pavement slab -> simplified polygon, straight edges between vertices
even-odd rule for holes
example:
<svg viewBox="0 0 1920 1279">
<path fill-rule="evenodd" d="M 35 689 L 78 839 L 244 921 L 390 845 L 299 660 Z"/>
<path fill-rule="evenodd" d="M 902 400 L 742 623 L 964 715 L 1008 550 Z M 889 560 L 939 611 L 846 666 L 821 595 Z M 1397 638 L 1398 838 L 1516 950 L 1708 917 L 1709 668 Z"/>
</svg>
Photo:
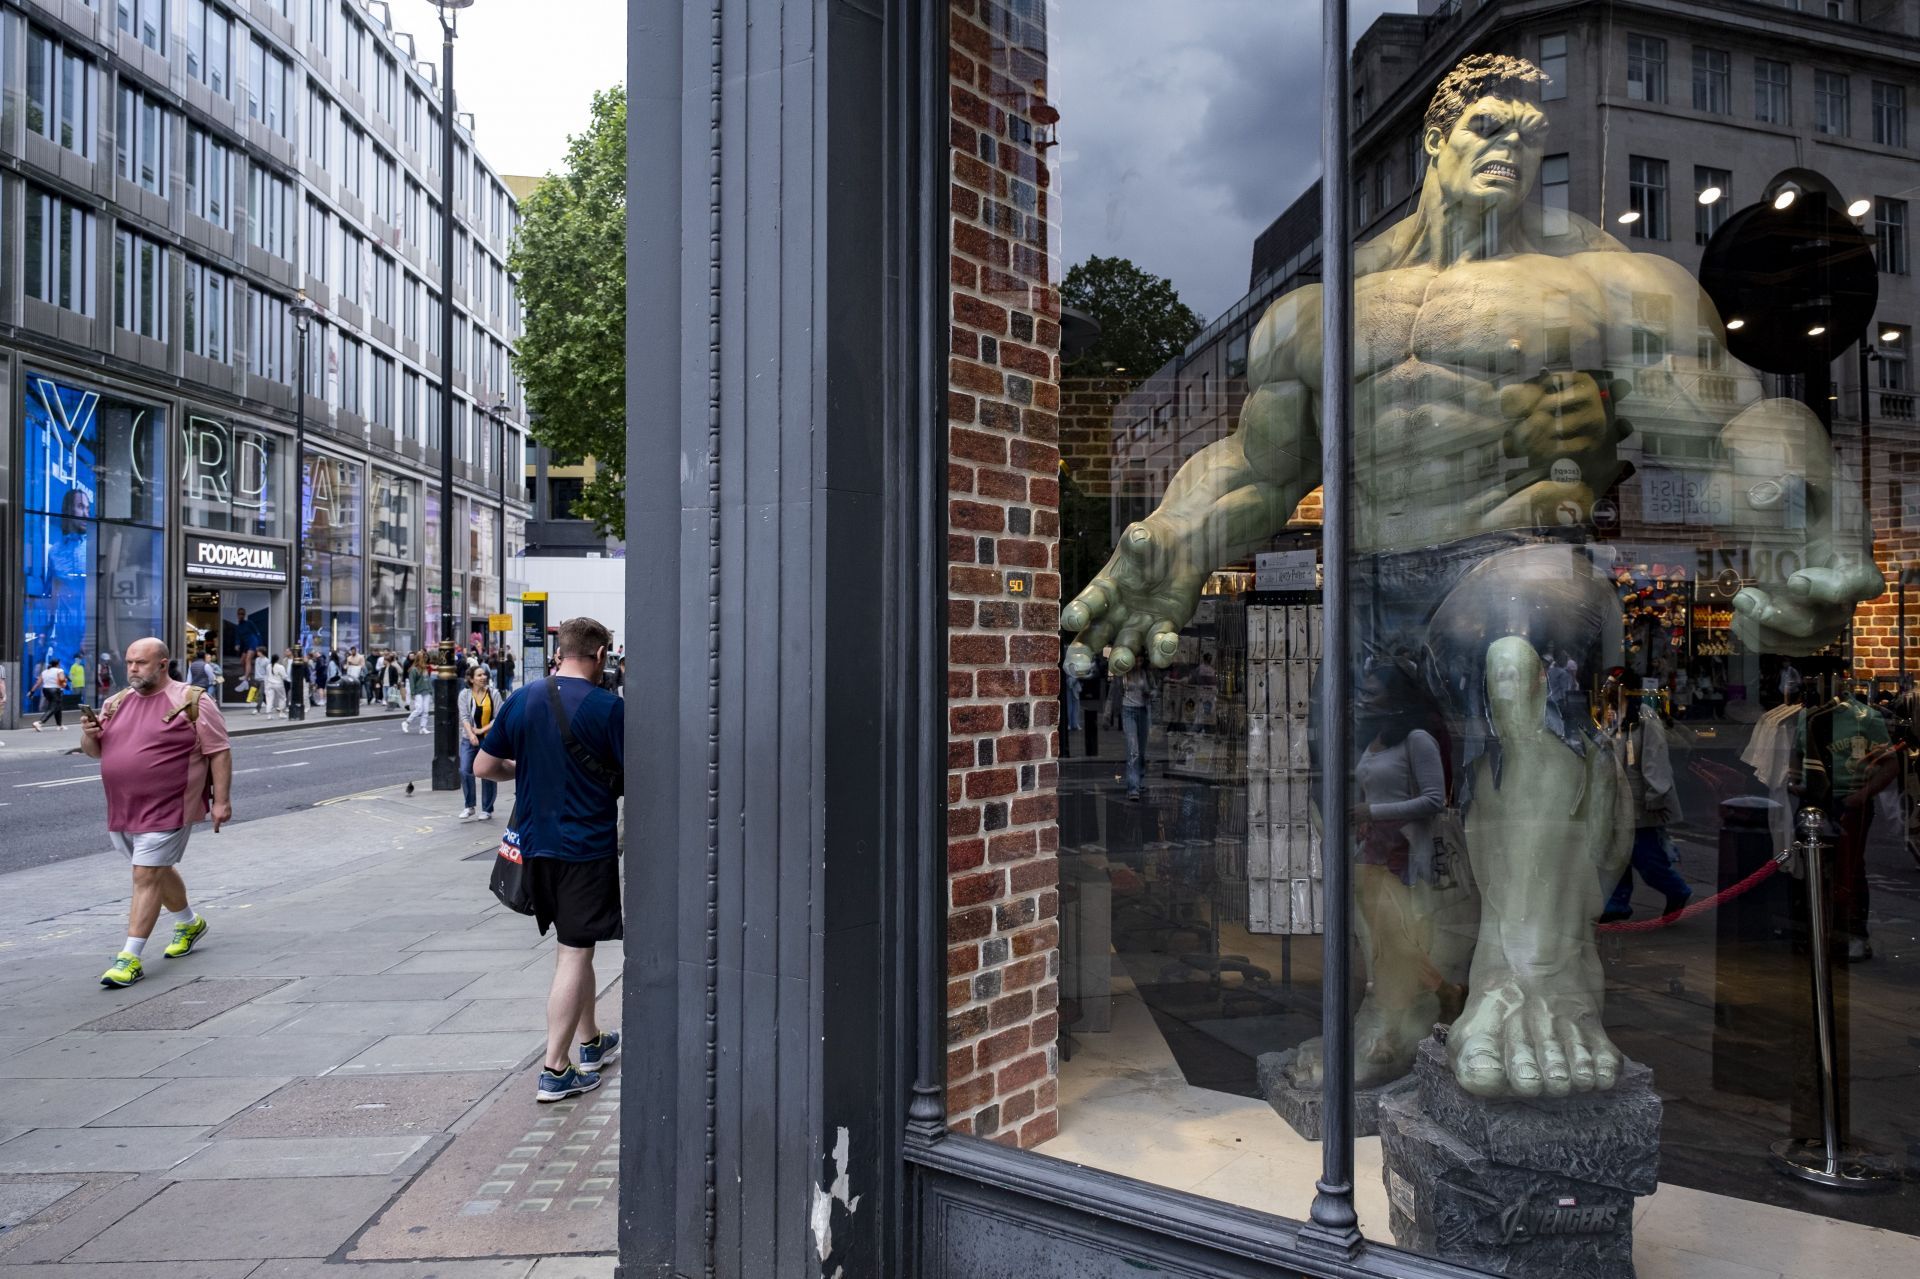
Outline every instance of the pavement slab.
<svg viewBox="0 0 1920 1279">
<path fill-rule="evenodd" d="M 295 1005 L 296 1013 L 277 1027 L 276 1032 L 394 1034 L 427 1032 L 445 1019 L 459 1005 L 441 1001 L 384 1001 L 371 1000 L 351 1003 L 306 1003 Z"/>
<path fill-rule="evenodd" d="M 56 1262 L 160 1192 L 166 1183 L 158 1177 L 127 1174 L 103 1174 L 87 1177 L 83 1186 L 31 1219 L 0 1235 L 0 1267 L 24 1267 Z"/>
<path fill-rule="evenodd" d="M 0 1126 L 23 1128 L 82 1126 L 159 1087 L 157 1081 L 141 1079 L 91 1079 L 82 1087 L 76 1087 L 70 1079 L 14 1079 L 0 1089 Z"/>
<path fill-rule="evenodd" d="M 483 1069 L 501 1071 L 512 1070 L 543 1047 L 544 1032 L 531 1026 L 522 1032 L 401 1034 L 389 1036 L 338 1068 L 342 1075 L 358 1071 L 373 1074 L 452 1071 Z"/>
<path fill-rule="evenodd" d="M 276 1178 L 234 1181 L 176 1181 L 95 1237 L 70 1257 L 79 1262 L 261 1260 L 268 1258 L 323 1258 L 332 1255 L 387 1201 L 400 1182 L 388 1176 L 318 1178 Z"/>
<path fill-rule="evenodd" d="M 201 1127 L 159 1127 L 103 1128 L 38 1128 L 0 1145 L 0 1173 L 137 1172 L 165 1171 L 174 1168 L 206 1144 Z"/>
<path fill-rule="evenodd" d="M 172 1262 L 93 1264 L 81 1263 L 37 1263 L 30 1266 L 10 1266 L 0 1257 L 0 1279 L 11 1279 L 16 1274 L 25 1279 L 30 1275 L 34 1279 L 183 1279 L 180 1264 Z M 198 1262 L 193 1268 L 193 1279 L 245 1279 L 257 1269 L 252 1260 Z"/>
<path fill-rule="evenodd" d="M 208 1037 L 155 1031 L 76 1032 L 61 1035 L 37 1046 L 0 1059 L 0 1079 L 43 1078 L 69 1079 L 138 1078 L 213 1042 Z"/>
<path fill-rule="evenodd" d="M 531 1030 L 538 1033 L 545 1024 L 546 999 L 529 997 L 517 999 L 488 999 L 471 1001 L 433 1027 L 434 1033 L 473 1032 L 509 1032 L 521 1030 Z"/>
<path fill-rule="evenodd" d="M 375 1035 L 328 1034 L 274 1035 L 260 1038 L 220 1039 L 167 1063 L 164 1068 L 151 1073 L 171 1077 L 243 1076 L 248 1075 L 316 1075 L 325 1073 L 373 1045 L 379 1038 Z"/>
<path fill-rule="evenodd" d="M 529 949 L 514 949 L 458 950 L 438 950 L 416 951 L 389 970 L 394 975 L 417 973 L 466 973 L 470 979 L 487 973 L 517 971 L 528 966 L 536 958 Z"/>
<path fill-rule="evenodd" d="M 246 1279 L 527 1279 L 537 1263 L 528 1258 L 505 1258 L 501 1259 L 418 1262 L 374 1262 L 346 1263 L 305 1260 L 268 1260 L 247 1274 Z"/>
<path fill-rule="evenodd" d="M 598 1091 L 546 1106 L 533 1101 L 534 1076 L 529 1071 L 515 1078 L 358 1239 L 345 1256 L 350 1260 L 609 1253 L 616 1247 L 619 1075 L 614 1065 Z"/>
<path fill-rule="evenodd" d="M 618 1258 L 608 1255 L 546 1257 L 535 1264 L 528 1279 L 613 1279 Z"/>
<path fill-rule="evenodd" d="M 144 1031 L 187 1030 L 288 983 L 285 978 L 224 978 L 200 977 L 138 1003 L 118 1010 L 85 1025 L 80 1029 L 99 1031 Z"/>
<path fill-rule="evenodd" d="M 84 1185 L 83 1181 L 46 1178 L 22 1178 L 0 1183 L 0 1230 L 9 1230 L 37 1215 Z"/>
<path fill-rule="evenodd" d="M 213 1077 L 173 1079 L 96 1120 L 100 1126 L 190 1126 L 209 1127 L 222 1123 L 289 1082 L 289 1076 L 250 1076 L 242 1077 Z"/>
<path fill-rule="evenodd" d="M 217 1139 L 170 1171 L 177 1179 L 235 1180 L 240 1179 L 354 1177 L 390 1174 L 398 1171 L 433 1138 L 430 1134 L 353 1137 L 290 1137 Z"/>
<path fill-rule="evenodd" d="M 321 980 L 297 997 L 300 1002 L 332 1002 L 421 1000 L 444 1001 L 473 980 L 473 973 L 461 973 L 418 973 L 402 975 L 332 977 Z"/>
<path fill-rule="evenodd" d="M 515 999 L 546 996 L 552 984 L 552 972 L 549 965 L 538 963 L 517 971 L 488 973 L 457 989 L 457 997 L 465 1000 L 486 999 Z M 607 974 L 597 970 L 596 977 L 603 981 Z"/>
<path fill-rule="evenodd" d="M 295 1081 L 248 1108 L 220 1130 L 219 1138 L 251 1138 L 402 1135 L 445 1132 L 501 1081 L 498 1072 L 335 1075 Z"/>
</svg>

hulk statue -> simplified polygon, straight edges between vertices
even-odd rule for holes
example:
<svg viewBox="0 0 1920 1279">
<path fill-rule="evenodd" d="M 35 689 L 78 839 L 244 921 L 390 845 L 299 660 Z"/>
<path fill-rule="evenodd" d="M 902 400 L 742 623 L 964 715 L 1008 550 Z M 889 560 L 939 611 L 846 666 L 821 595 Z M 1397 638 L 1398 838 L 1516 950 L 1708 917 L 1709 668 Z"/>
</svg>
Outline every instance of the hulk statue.
<svg viewBox="0 0 1920 1279">
<path fill-rule="evenodd" d="M 1792 548 L 1803 568 L 1737 594 L 1733 630 L 1749 651 L 1810 654 L 1841 635 L 1857 603 L 1882 593 L 1858 509 L 1817 418 L 1796 402 L 1761 398 L 1758 377 L 1725 354 L 1722 319 L 1691 277 L 1671 260 L 1632 252 L 1584 218 L 1529 203 L 1549 123 L 1530 91 L 1548 77 L 1520 58 L 1473 54 L 1442 79 L 1423 120 L 1427 169 L 1414 213 L 1356 251 L 1352 482 L 1354 687 L 1362 690 L 1369 656 L 1414 653 L 1450 737 L 1478 918 L 1450 931 L 1431 886 L 1365 863 L 1355 879 L 1369 987 L 1355 1020 L 1358 1083 L 1386 1082 L 1405 1073 L 1459 973 L 1466 998 L 1448 1040 L 1449 1063 L 1461 1087 L 1481 1096 L 1552 1096 L 1613 1087 L 1622 1059 L 1601 1025 L 1603 978 L 1592 925 L 1626 861 L 1633 823 L 1623 768 L 1581 701 L 1546 696 L 1545 662 L 1572 656 L 1585 674 L 1618 662 L 1623 622 L 1608 549 L 1593 533 L 1593 507 L 1632 469 L 1620 454 L 1633 429 L 1615 410 L 1629 392 L 1672 432 L 1713 435 L 1734 496 L 1724 531 Z M 1320 481 L 1321 294 L 1310 285 L 1274 301 L 1253 330 L 1248 359 L 1248 393 L 1235 430 L 1186 462 L 1157 510 L 1127 528 L 1107 565 L 1063 611 L 1071 669 L 1086 671 L 1103 648 L 1117 674 L 1144 660 L 1167 666 L 1211 570 L 1263 548 Z M 1317 1085 L 1322 1071 L 1317 1043 L 1297 1055 L 1292 1082 Z"/>
</svg>

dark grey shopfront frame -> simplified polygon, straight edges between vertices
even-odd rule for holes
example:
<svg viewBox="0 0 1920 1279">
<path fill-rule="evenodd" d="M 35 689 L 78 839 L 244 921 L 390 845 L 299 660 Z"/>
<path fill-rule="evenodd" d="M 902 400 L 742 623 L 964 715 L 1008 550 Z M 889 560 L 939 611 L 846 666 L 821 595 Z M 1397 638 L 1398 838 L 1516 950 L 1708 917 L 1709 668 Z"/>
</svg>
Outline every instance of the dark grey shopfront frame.
<svg viewBox="0 0 1920 1279">
<path fill-rule="evenodd" d="M 945 646 L 947 89 L 945 0 L 631 0 L 629 7 L 628 627 L 644 674 L 628 682 L 628 870 L 620 1246 L 623 1275 L 738 1279 L 841 1274 L 847 1279 L 998 1275 L 1465 1276 L 1468 1272 L 1362 1242 L 1351 1226 L 1352 1135 L 1330 1142 L 1315 1222 L 1298 1225 L 944 1131 Z M 1328 252 L 1328 368 L 1347 368 L 1351 255 Z M 1328 225 L 1346 220 L 1347 124 L 1330 112 L 1324 144 Z M 1346 10 L 1326 4 L 1328 101 L 1344 101 Z M 1347 1019 L 1336 1006 L 1326 1025 L 1333 1056 L 1350 1049 Z M 1329 429 L 1328 477 L 1345 476 L 1344 431 Z M 1346 912 L 1329 909 L 1329 954 L 1345 956 Z M 1351 1109 L 1347 1072 L 1332 1071 L 1331 1110 Z M 1329 671 L 1344 671 L 1338 631 L 1328 636 Z M 1343 484 L 1329 482 L 1329 516 L 1338 520 Z M 1330 862 L 1329 895 L 1345 901 Z"/>
</svg>

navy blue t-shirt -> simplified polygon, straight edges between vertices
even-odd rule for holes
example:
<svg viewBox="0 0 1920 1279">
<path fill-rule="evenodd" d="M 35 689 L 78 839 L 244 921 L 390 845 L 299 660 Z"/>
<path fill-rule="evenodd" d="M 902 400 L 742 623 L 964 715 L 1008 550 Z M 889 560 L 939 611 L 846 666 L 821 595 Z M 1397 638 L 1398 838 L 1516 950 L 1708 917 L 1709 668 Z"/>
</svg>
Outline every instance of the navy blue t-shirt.
<svg viewBox="0 0 1920 1279">
<path fill-rule="evenodd" d="M 587 861 L 618 854 L 616 800 L 606 787 L 573 761 L 555 722 L 545 685 L 556 683 L 574 738 L 587 753 L 607 763 L 614 772 L 624 770 L 624 704 L 619 698 L 578 677 L 549 677 L 523 685 L 508 697 L 481 743 L 481 750 L 497 758 L 517 761 L 518 820 L 504 838 L 519 847 L 523 855 Z"/>
</svg>

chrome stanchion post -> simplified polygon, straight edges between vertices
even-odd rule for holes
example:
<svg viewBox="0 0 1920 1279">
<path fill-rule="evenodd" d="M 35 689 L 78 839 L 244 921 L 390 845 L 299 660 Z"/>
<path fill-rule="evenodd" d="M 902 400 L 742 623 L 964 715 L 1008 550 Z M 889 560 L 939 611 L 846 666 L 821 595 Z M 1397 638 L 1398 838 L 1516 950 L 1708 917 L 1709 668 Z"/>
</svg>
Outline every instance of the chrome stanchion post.
<svg viewBox="0 0 1920 1279">
<path fill-rule="evenodd" d="M 1863 1154 L 1842 1147 L 1838 1126 L 1837 1065 L 1827 917 L 1827 888 L 1824 875 L 1825 853 L 1822 838 L 1824 815 L 1817 807 L 1800 809 L 1798 820 L 1799 837 L 1795 845 L 1805 877 L 1810 921 L 1809 940 L 1819 1079 L 1822 1134 L 1820 1139 L 1785 1138 L 1772 1144 L 1771 1153 L 1777 1172 L 1832 1189 L 1870 1191 L 1892 1189 L 1897 1182 L 1891 1171 L 1874 1166 Z"/>
</svg>

